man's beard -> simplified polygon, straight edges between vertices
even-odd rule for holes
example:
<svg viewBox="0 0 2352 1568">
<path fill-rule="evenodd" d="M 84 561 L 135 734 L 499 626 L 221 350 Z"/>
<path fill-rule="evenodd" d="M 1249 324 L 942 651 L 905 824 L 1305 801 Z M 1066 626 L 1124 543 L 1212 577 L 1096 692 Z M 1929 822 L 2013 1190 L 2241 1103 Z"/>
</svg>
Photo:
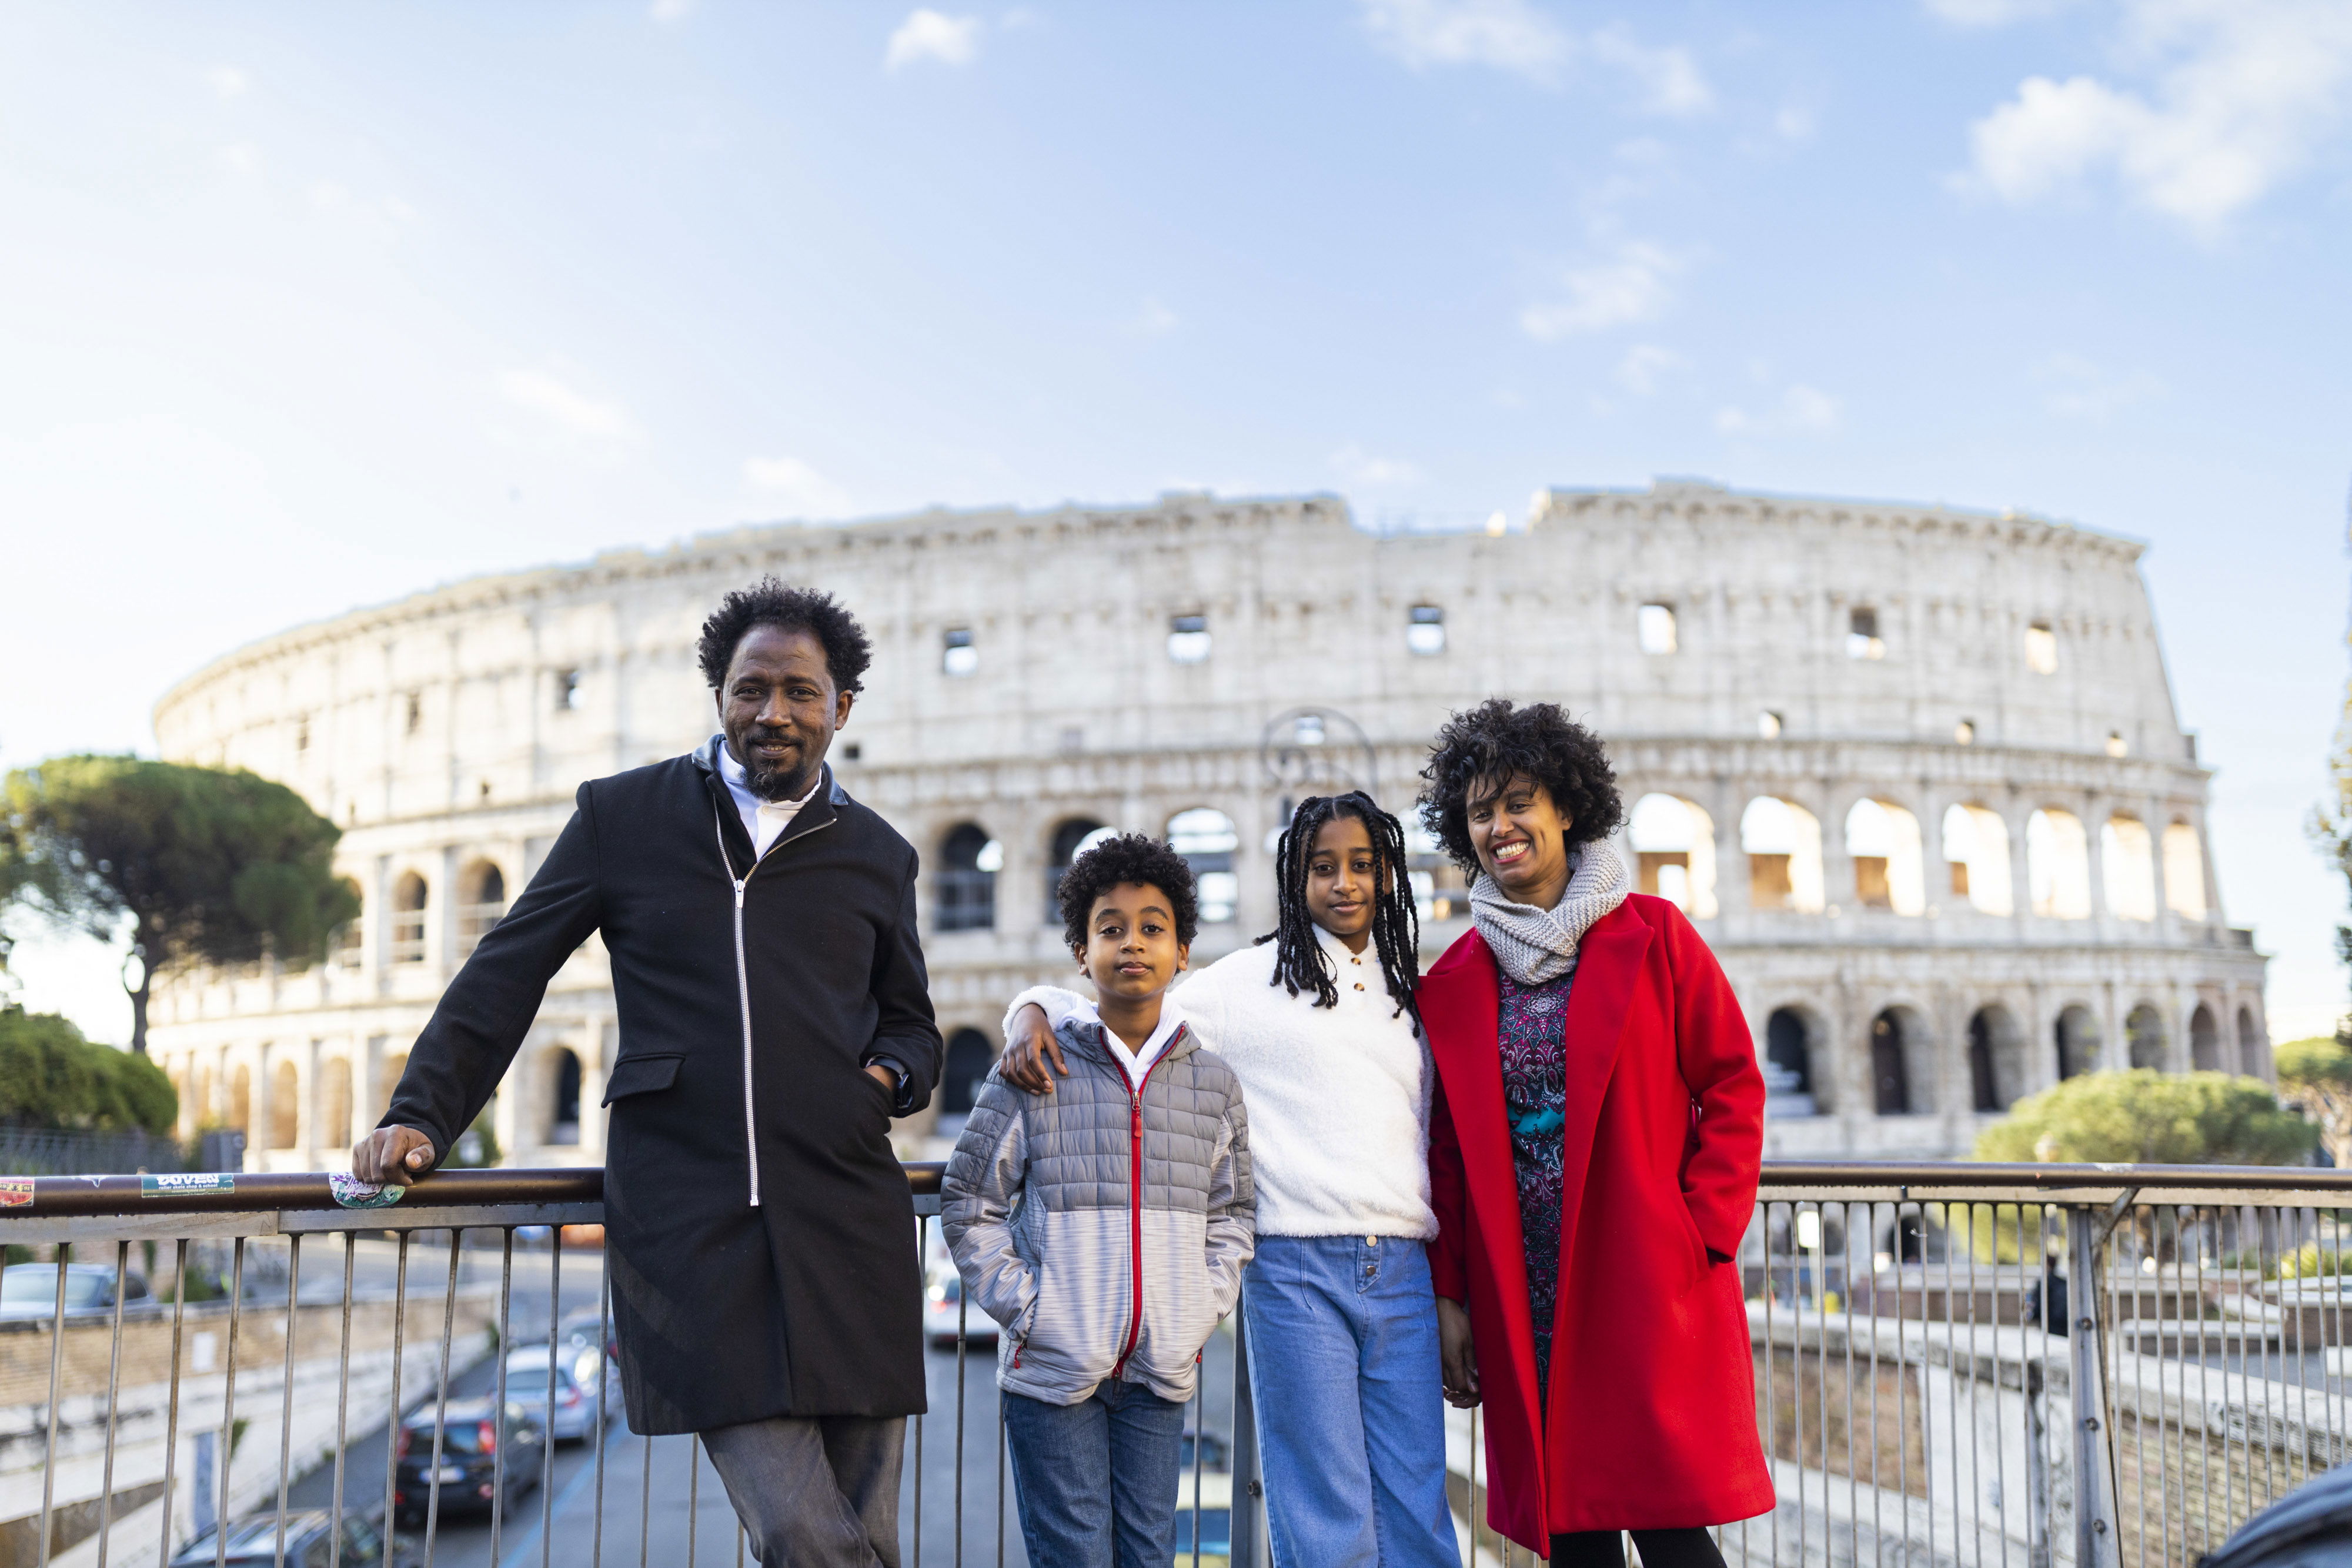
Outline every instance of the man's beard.
<svg viewBox="0 0 2352 1568">
<path fill-rule="evenodd" d="M 768 801 L 785 801 L 796 799 L 806 791 L 808 779 L 797 768 L 787 766 L 769 766 L 754 759 L 738 758 L 743 762 L 746 786 L 756 797 Z M 756 733 L 747 737 L 747 747 L 763 737 Z"/>
</svg>

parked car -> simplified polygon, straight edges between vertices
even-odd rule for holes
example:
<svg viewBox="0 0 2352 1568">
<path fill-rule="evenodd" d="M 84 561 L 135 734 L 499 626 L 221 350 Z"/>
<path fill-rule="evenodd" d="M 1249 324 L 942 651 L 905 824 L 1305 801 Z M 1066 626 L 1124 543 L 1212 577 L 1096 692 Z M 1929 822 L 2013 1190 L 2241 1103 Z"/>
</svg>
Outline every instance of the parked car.
<svg viewBox="0 0 2352 1568">
<path fill-rule="evenodd" d="M 598 1340 L 601 1322 L 604 1353 L 608 1358 L 618 1361 L 617 1330 L 600 1306 L 592 1306 L 572 1311 L 559 1319 L 556 1336 L 559 1343 L 583 1348 L 594 1346 Z M 543 1343 L 541 1334 L 534 1329 L 517 1327 L 514 1339 L 518 1344 Z"/>
<path fill-rule="evenodd" d="M 934 1348 L 951 1348 L 956 1344 L 962 1298 L 962 1281 L 951 1263 L 933 1265 L 926 1290 L 924 1318 L 927 1340 Z M 973 1345 L 995 1346 L 999 1336 L 998 1323 L 984 1312 L 975 1306 L 963 1315 L 965 1339 Z"/>
<path fill-rule="evenodd" d="M 1231 1475 L 1223 1472 L 1204 1473 L 1201 1476 L 1198 1517 L 1199 1568 L 1231 1568 Z M 1193 1478 L 1189 1470 L 1181 1477 L 1175 1519 L 1174 1568 L 1190 1568 L 1194 1562 L 1195 1532 Z"/>
<path fill-rule="evenodd" d="M 208 1568 L 222 1561 L 235 1568 L 277 1568 L 278 1515 L 274 1511 L 231 1523 L 224 1553 L 218 1531 L 207 1531 L 171 1560 L 171 1568 Z M 333 1517 L 326 1509 L 289 1512 L 287 1517 L 285 1568 L 327 1568 L 335 1554 Z M 343 1515 L 340 1563 L 366 1568 L 383 1561 L 383 1541 L 375 1521 L 355 1511 Z M 393 1568 L 418 1568 L 424 1560 L 415 1542 L 394 1535 L 392 1558 Z"/>
<path fill-rule="evenodd" d="M 555 1442 L 586 1441 L 603 1426 L 608 1408 L 606 1394 L 616 1393 L 617 1374 L 609 1370 L 593 1345 L 577 1347 L 559 1343 L 555 1350 L 555 1395 L 552 1418 L 544 1422 Z M 536 1417 L 546 1416 L 550 1353 L 548 1345 L 520 1346 L 507 1354 L 507 1398 Z"/>
<path fill-rule="evenodd" d="M 544 1427 L 537 1416 L 510 1399 L 500 1422 L 494 1398 L 451 1399 L 443 1416 L 438 1506 L 449 1512 L 488 1511 L 495 1493 L 499 1452 L 505 1452 L 505 1503 L 508 1508 L 539 1483 L 545 1441 Z M 433 1494 L 436 1406 L 429 1401 L 404 1420 L 396 1442 L 397 1469 L 394 1505 L 396 1519 L 404 1524 L 422 1524 Z"/>
<path fill-rule="evenodd" d="M 9 1265 L 0 1276 L 0 1320 L 47 1319 L 56 1312 L 58 1275 L 56 1264 L 26 1263 Z M 115 1305 L 116 1270 L 110 1266 L 93 1264 L 67 1264 L 65 1284 L 65 1312 L 68 1318 L 110 1314 Z M 135 1273 L 124 1273 L 122 1297 L 126 1306 L 149 1300 L 145 1281 Z"/>
<path fill-rule="evenodd" d="M 1188 1478 L 1193 1466 L 1196 1448 L 1199 1452 L 1201 1465 L 1204 1471 L 1226 1471 L 1230 1469 L 1230 1446 L 1225 1438 L 1213 1432 L 1202 1436 L 1188 1428 L 1181 1435 L 1180 1463 L 1183 1474 Z"/>
</svg>

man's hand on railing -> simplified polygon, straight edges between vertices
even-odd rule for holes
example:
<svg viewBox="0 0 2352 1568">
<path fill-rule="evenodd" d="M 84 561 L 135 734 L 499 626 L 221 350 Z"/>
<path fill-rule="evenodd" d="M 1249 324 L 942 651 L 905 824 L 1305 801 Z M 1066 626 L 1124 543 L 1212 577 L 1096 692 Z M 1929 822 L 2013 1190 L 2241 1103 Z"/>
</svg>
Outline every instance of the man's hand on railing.
<svg viewBox="0 0 2352 1568">
<path fill-rule="evenodd" d="M 1464 1305 L 1441 1296 L 1436 1301 L 1441 1341 L 1442 1389 L 1447 1401 L 1458 1408 L 1473 1408 L 1480 1403 L 1479 1381 L 1470 1320 Z"/>
<path fill-rule="evenodd" d="M 406 1186 L 431 1169 L 436 1156 L 431 1142 L 423 1133 L 409 1127 L 396 1126 L 377 1129 L 354 1146 L 352 1153 L 352 1174 L 362 1181 Z"/>
<path fill-rule="evenodd" d="M 1034 1002 L 1023 1006 L 1015 1016 L 1013 1037 L 1008 1040 L 999 1070 L 1005 1082 L 1031 1093 L 1053 1093 L 1053 1074 L 1047 1071 L 1046 1062 L 1050 1058 L 1053 1071 L 1067 1077 L 1068 1073 L 1058 1041 L 1043 1009 Z"/>
</svg>

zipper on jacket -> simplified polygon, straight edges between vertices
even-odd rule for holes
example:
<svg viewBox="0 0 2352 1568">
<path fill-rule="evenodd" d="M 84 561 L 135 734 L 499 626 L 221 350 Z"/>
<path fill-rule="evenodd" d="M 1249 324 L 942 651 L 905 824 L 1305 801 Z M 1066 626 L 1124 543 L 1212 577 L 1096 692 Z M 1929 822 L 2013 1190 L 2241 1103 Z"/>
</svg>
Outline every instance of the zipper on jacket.
<svg viewBox="0 0 2352 1568">
<path fill-rule="evenodd" d="M 1140 1113 L 1141 1096 L 1150 1074 L 1179 1043 L 1183 1031 L 1181 1025 L 1159 1055 L 1147 1064 L 1139 1080 L 1129 1080 L 1125 1067 L 1113 1059 L 1129 1085 L 1130 1104 L 1130 1228 L 1131 1305 L 1130 1322 L 1126 1341 L 1109 1376 L 1118 1379 L 1139 1340 L 1143 1311 L 1142 1290 L 1141 1228 L 1143 1133 Z"/>
<path fill-rule="evenodd" d="M 756 1120 L 754 1109 L 752 1020 L 749 996 L 744 927 L 747 884 L 768 857 L 760 855 L 750 871 L 737 878 L 724 844 L 723 820 L 718 814 L 719 808 L 714 801 L 714 832 L 722 866 L 733 891 L 732 934 L 738 984 L 741 1040 L 743 1103 L 746 1136 L 750 1207 L 761 1207 L 761 1186 L 756 1143 Z M 783 841 L 781 837 L 769 847 L 771 855 Z M 826 822 L 810 831 L 820 831 L 832 823 Z"/>
</svg>

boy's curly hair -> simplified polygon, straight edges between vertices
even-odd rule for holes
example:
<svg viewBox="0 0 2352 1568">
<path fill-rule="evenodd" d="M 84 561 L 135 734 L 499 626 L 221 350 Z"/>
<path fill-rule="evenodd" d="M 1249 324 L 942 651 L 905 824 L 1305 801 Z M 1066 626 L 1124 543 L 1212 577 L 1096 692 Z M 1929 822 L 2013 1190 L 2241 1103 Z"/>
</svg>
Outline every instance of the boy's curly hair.
<svg viewBox="0 0 2352 1568">
<path fill-rule="evenodd" d="M 1079 855 L 1061 876 L 1056 892 L 1068 946 L 1083 950 L 1088 938 L 1087 925 L 1094 903 L 1105 892 L 1124 883 L 1159 887 L 1171 900 L 1178 940 L 1188 946 L 1195 940 L 1198 925 L 1198 901 L 1193 873 L 1188 862 L 1168 844 L 1142 834 L 1124 834 L 1107 839 Z"/>
<path fill-rule="evenodd" d="M 1417 803 L 1422 823 L 1456 864 L 1473 875 L 1480 869 L 1466 825 L 1467 800 L 1474 787 L 1521 775 L 1542 784 L 1558 808 L 1571 819 L 1566 840 L 1571 847 L 1605 838 L 1622 823 L 1624 810 L 1601 739 L 1550 702 L 1516 706 L 1507 698 L 1496 697 L 1452 716 L 1437 734 L 1429 761 L 1420 775 L 1428 784 Z"/>
<path fill-rule="evenodd" d="M 816 590 L 786 585 L 772 575 L 749 587 L 729 592 L 702 625 L 697 660 L 709 686 L 715 691 L 723 685 L 735 653 L 744 636 L 758 625 L 808 632 L 823 645 L 829 671 L 839 691 L 858 693 L 872 656 L 871 641 L 856 619 L 830 594 Z"/>
</svg>

